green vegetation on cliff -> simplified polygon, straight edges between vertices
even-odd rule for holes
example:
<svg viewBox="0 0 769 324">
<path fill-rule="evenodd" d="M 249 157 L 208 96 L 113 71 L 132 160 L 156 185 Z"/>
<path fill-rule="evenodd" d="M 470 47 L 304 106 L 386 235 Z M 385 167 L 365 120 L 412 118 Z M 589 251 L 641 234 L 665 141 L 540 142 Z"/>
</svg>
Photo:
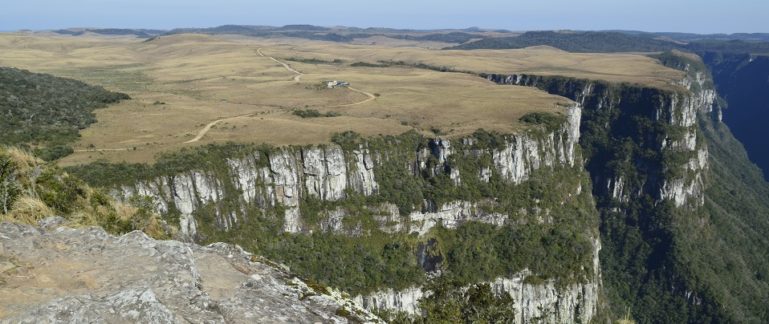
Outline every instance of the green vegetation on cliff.
<svg viewBox="0 0 769 324">
<path fill-rule="evenodd" d="M 27 145 L 35 148 L 37 155 L 46 160 L 53 160 L 72 153 L 72 149 L 68 145 L 78 137 L 78 131 L 88 126 L 96 121 L 92 110 L 129 98 L 127 95 L 108 91 L 100 87 L 92 86 L 76 80 L 55 77 L 50 75 L 33 73 L 19 69 L 0 67 L 0 129 L 0 143 L 7 145 Z"/>
<path fill-rule="evenodd" d="M 194 211 L 200 240 L 206 242 L 225 241 L 239 244 L 250 250 L 287 264 L 297 273 L 325 285 L 340 287 L 354 294 L 365 293 L 388 287 L 399 289 L 425 283 L 424 265 L 419 263 L 418 250 L 430 240 L 436 242 L 429 251 L 438 263 L 431 265 L 443 270 L 452 281 L 465 285 L 512 274 L 527 269 L 536 274 L 538 280 L 552 279 L 559 284 L 582 282 L 592 274 L 592 239 L 596 236 L 597 220 L 587 177 L 580 167 L 545 167 L 532 173 L 528 180 L 516 185 L 504 179 L 495 171 L 487 181 L 481 180 L 481 169 L 494 167 L 489 149 L 500 149 L 509 139 L 507 135 L 478 131 L 466 145 L 454 140 L 454 152 L 444 166 L 433 155 L 437 143 L 415 132 L 364 139 L 354 133 L 337 134 L 334 139 L 349 155 L 362 144 L 373 154 L 388 157 L 377 163 L 373 170 L 379 189 L 375 195 L 367 196 L 348 191 L 345 199 L 329 202 L 305 195 L 300 196 L 300 211 L 307 233 L 292 234 L 282 233 L 284 206 L 268 207 L 249 204 L 242 208 L 241 195 L 230 179 L 234 179 L 226 161 L 250 154 L 259 155 L 258 161 L 267 161 L 279 148 L 242 144 L 210 145 L 161 156 L 155 165 L 100 163 L 68 169 L 95 185 L 109 188 L 190 171 L 201 171 L 222 181 L 223 199 Z M 510 225 L 500 226 L 469 222 L 452 231 L 438 225 L 422 237 L 408 232 L 386 233 L 374 216 L 381 215 L 380 206 L 386 202 L 398 206 L 401 224 L 407 229 L 411 224 L 405 216 L 413 212 L 433 212 L 436 207 L 454 201 L 476 202 L 483 212 L 504 214 L 510 217 Z M 323 232 L 319 223 L 335 210 L 344 211 L 343 233 Z M 221 215 L 236 214 L 242 220 L 226 231 L 218 226 L 217 213 Z M 532 120 L 543 129 L 564 121 L 561 117 L 539 116 Z M 449 177 L 450 170 L 458 170 L 462 180 L 458 185 Z M 172 205 L 166 220 L 173 220 L 175 211 Z M 409 167 L 419 165 L 418 158 L 426 168 L 414 170 Z M 529 136 L 542 136 L 537 127 Z"/>
<path fill-rule="evenodd" d="M 431 282 L 428 288 L 435 293 L 421 300 L 420 307 L 424 312 L 425 323 L 510 323 L 515 320 L 514 303 L 509 294 L 498 297 L 494 296 L 488 284 L 471 285 L 468 289 L 461 288 L 461 283 L 454 282 L 442 276 Z"/>
<path fill-rule="evenodd" d="M 147 201 L 139 198 L 125 204 L 117 202 L 102 190 L 92 188 L 76 177 L 55 166 L 47 164 L 22 149 L 7 147 L 0 147 L 0 220 L 30 224 L 35 224 L 42 219 L 53 216 L 61 216 L 73 226 L 100 226 L 114 234 L 120 234 L 135 230 L 141 230 L 156 238 L 168 238 L 176 231 L 161 221 Z"/>
<path fill-rule="evenodd" d="M 675 232 L 676 242 L 675 247 L 680 256 L 679 262 L 685 266 L 686 274 L 692 286 L 702 289 L 705 295 L 712 298 L 727 321 L 746 323 L 769 323 L 769 273 L 769 219 L 769 184 L 763 180 L 761 172 L 748 158 L 741 144 L 733 136 L 725 124 L 712 122 L 707 116 L 700 119 L 700 126 L 708 144 L 710 156 L 710 169 L 708 173 L 705 206 L 690 213 L 683 213 L 678 217 Z"/>
<path fill-rule="evenodd" d="M 607 296 L 615 318 L 629 312 L 640 323 L 766 322 L 766 279 L 759 269 L 765 268 L 768 259 L 765 236 L 769 231 L 766 221 L 757 215 L 767 215 L 767 187 L 723 125 L 713 125 L 708 117 L 700 117 L 699 129 L 669 125 L 666 121 L 671 116 L 678 118 L 679 111 L 667 112 L 658 108 L 671 100 L 676 93 L 631 85 L 619 85 L 555 77 L 523 76 L 522 83 L 583 102 L 583 116 L 580 142 L 593 185 L 593 192 L 601 217 L 600 229 L 603 246 L 600 257 Z M 686 134 L 693 132 L 697 137 L 696 148 L 708 146 L 710 153 L 710 171 L 703 171 L 705 179 L 705 206 L 698 207 L 687 204 L 677 208 L 672 201 L 660 201 L 660 190 L 666 180 L 681 179 L 688 182 L 693 174 L 684 167 L 696 152 L 677 149 L 661 149 L 661 143 L 682 140 Z M 690 76 L 709 76 L 704 66 L 694 58 L 670 52 L 657 56 L 666 65 L 688 70 Z M 504 81 L 503 77 L 491 76 L 491 80 Z"/>
</svg>

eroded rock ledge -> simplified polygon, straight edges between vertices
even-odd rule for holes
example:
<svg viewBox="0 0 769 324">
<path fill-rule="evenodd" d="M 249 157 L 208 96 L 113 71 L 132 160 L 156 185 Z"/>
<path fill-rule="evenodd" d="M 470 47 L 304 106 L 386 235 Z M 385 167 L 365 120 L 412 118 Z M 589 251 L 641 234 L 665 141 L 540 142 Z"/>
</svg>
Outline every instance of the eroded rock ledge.
<svg viewBox="0 0 769 324">
<path fill-rule="evenodd" d="M 220 243 L 203 246 L 175 241 L 156 241 L 137 231 L 119 237 L 113 236 L 96 227 L 75 229 L 57 226 L 61 219 L 47 219 L 41 228 L 8 223 L 0 223 L 0 322 L 17 323 L 60 322 L 64 323 L 123 322 L 162 323 L 259 323 L 269 322 L 314 323 L 381 322 L 378 318 L 362 309 L 337 291 L 303 282 L 279 266 L 243 251 L 239 246 Z"/>
</svg>

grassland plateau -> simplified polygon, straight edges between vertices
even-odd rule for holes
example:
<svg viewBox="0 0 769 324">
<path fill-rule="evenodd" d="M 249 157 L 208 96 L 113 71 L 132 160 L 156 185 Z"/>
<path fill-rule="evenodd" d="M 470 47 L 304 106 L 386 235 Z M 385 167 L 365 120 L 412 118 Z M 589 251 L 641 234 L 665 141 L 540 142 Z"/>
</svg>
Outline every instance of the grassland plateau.
<svg viewBox="0 0 769 324">
<path fill-rule="evenodd" d="M 421 133 L 452 137 L 467 135 L 480 128 L 509 133 L 521 128 L 520 117 L 534 111 L 559 113 L 570 101 L 533 88 L 497 85 L 475 76 L 479 73 L 525 73 L 574 77 L 666 87 L 681 77 L 681 72 L 666 68 L 647 56 L 631 54 L 575 54 L 547 47 L 537 47 L 515 50 L 439 50 L 413 43 L 339 43 L 291 38 L 259 38 L 236 36 L 180 34 L 144 39 L 125 36 L 105 36 L 93 35 L 65 36 L 41 33 L 11 33 L 0 35 L 0 65 L 72 78 L 128 94 L 132 99 L 96 111 L 97 122 L 81 132 L 81 137 L 74 145 L 75 153 L 61 160 L 62 165 L 82 164 L 102 159 L 117 162 L 152 162 L 157 154 L 195 145 L 232 141 L 264 143 L 276 145 L 296 145 L 328 142 L 334 133 L 351 130 L 365 136 L 399 134 L 414 129 Z M 347 81 L 351 86 L 329 88 L 322 82 L 332 80 Z M 297 111 L 317 111 L 321 117 L 307 118 Z"/>
</svg>

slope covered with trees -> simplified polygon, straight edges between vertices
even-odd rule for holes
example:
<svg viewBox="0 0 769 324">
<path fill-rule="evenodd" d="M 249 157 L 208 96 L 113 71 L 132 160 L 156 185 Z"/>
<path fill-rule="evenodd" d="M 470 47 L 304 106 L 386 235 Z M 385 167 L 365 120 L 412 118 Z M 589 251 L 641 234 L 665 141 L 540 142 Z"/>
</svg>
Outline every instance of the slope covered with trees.
<svg viewBox="0 0 769 324">
<path fill-rule="evenodd" d="M 764 323 L 769 320 L 766 306 L 769 301 L 769 284 L 765 269 L 769 269 L 769 217 L 769 184 L 763 180 L 760 170 L 749 160 L 741 144 L 732 134 L 728 127 L 715 116 L 707 113 L 700 113 L 698 120 L 697 138 L 708 148 L 708 167 L 705 173 L 704 205 L 693 208 L 678 208 L 668 201 L 658 204 L 642 199 L 626 203 L 624 212 L 617 212 L 613 207 L 623 205 L 614 200 L 598 197 L 602 216 L 601 231 L 605 246 L 601 258 L 607 293 L 615 314 L 621 314 L 629 309 L 636 320 L 642 323 L 702 323 L 717 322 Z M 710 75 L 703 62 L 693 58 L 667 53 L 658 57 L 665 65 L 686 70 L 691 74 Z"/>
<path fill-rule="evenodd" d="M 129 99 L 129 95 L 108 91 L 101 87 L 89 85 L 73 79 L 61 78 L 46 74 L 40 74 L 13 68 L 0 67 L 0 144 L 11 145 L 24 144 L 36 149 L 37 154 L 47 160 L 52 160 L 71 153 L 72 149 L 67 145 L 78 137 L 78 131 L 95 122 L 94 110 L 122 100 Z"/>
<path fill-rule="evenodd" d="M 702 57 L 712 71 L 714 81 L 719 93 L 728 105 L 724 111 L 723 117 L 724 123 L 730 126 L 735 137 L 744 145 L 750 159 L 758 165 L 763 171 L 765 179 L 769 180 L 769 145 L 765 145 L 769 134 L 766 123 L 769 118 L 769 56 L 756 56 L 748 54 L 726 54 L 715 52 L 705 52 Z"/>
</svg>

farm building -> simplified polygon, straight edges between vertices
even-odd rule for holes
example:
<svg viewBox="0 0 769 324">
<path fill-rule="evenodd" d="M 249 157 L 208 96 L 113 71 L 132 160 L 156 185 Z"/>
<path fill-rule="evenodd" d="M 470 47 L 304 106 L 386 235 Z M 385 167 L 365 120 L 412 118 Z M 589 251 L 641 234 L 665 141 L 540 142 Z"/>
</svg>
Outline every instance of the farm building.
<svg viewBox="0 0 769 324">
<path fill-rule="evenodd" d="M 325 81 L 326 84 L 328 88 L 343 87 L 349 87 L 349 82 L 337 80 L 332 80 L 334 81 Z"/>
</svg>

